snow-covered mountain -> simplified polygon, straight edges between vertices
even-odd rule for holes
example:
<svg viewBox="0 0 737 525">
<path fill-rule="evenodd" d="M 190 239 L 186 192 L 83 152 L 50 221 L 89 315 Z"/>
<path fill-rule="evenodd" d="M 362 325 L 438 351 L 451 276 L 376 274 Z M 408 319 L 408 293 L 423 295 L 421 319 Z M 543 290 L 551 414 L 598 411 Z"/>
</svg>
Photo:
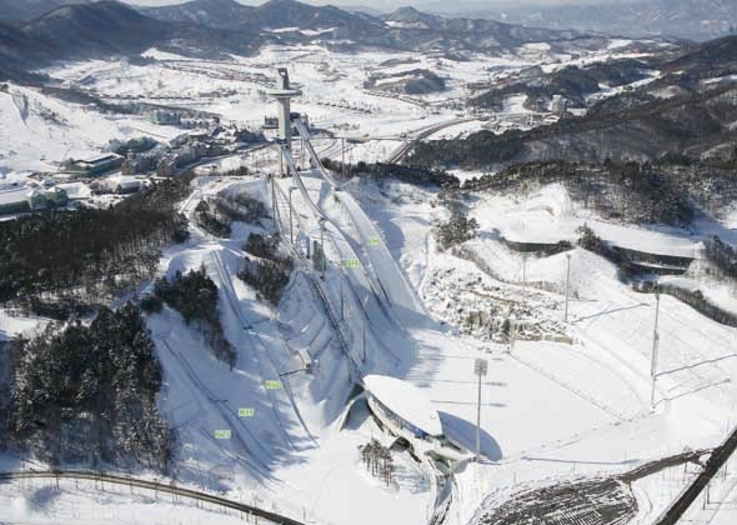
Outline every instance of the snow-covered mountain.
<svg viewBox="0 0 737 525">
<path fill-rule="evenodd" d="M 162 21 L 142 15 L 136 10 L 114 0 L 105 0 L 98 2 L 63 6 L 21 25 L 0 24 L 0 78 L 18 78 L 28 71 L 62 59 L 119 56 L 135 56 L 153 46 L 189 55 L 214 56 L 224 53 L 250 54 L 255 48 L 256 35 L 252 33 L 218 30 L 195 23 Z"/>
<path fill-rule="evenodd" d="M 16 0 L 0 0 L 0 22 L 13 23 L 26 22 L 41 16 L 65 5 L 88 3 L 91 0 L 24 0 L 20 1 Z"/>
<path fill-rule="evenodd" d="M 193 0 L 183 4 L 142 8 L 141 12 L 146 15 L 163 21 L 176 22 L 192 22 L 213 28 L 236 28 L 248 22 L 255 8 L 238 3 L 234 0 Z"/>
<path fill-rule="evenodd" d="M 700 2 L 685 0 L 646 0 L 637 2 L 610 2 L 605 4 L 575 5 L 565 5 L 548 8 L 529 8 L 513 9 L 503 13 L 497 11 L 486 13 L 492 17 L 498 19 L 503 16 L 511 22 L 554 29 L 567 28 L 576 28 L 639 37 L 647 35 L 664 35 L 699 40 L 705 40 L 726 35 L 737 25 L 737 0 L 712 0 Z"/>
<path fill-rule="evenodd" d="M 256 8 L 245 7 L 231 0 L 196 0 L 187 4 L 153 10 L 139 10 L 112 0 L 91 3 L 65 5 L 23 24 L 0 27 L 0 55 L 3 59 L 3 77 L 17 78 L 20 73 L 61 59 L 109 56 L 134 56 L 151 47 L 189 56 L 216 57 L 226 53 L 250 55 L 266 43 L 278 44 L 323 43 L 339 50 L 357 51 L 366 47 L 388 48 L 392 50 L 449 53 L 479 52 L 497 55 L 512 52 L 524 44 L 547 41 L 553 51 L 572 52 L 579 48 L 601 48 L 609 42 L 605 37 L 574 31 L 556 31 L 526 28 L 487 20 L 447 19 L 406 9 L 395 12 L 384 19 L 361 13 L 353 13 L 331 6 L 314 6 L 291 0 L 272 0 Z"/>
</svg>

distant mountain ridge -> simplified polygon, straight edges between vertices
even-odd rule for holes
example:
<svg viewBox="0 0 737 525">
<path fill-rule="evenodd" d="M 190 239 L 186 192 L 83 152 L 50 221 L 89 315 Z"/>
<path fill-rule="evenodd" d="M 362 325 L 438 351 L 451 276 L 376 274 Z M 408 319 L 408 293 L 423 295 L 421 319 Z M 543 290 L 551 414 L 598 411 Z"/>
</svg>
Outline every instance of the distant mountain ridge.
<svg viewBox="0 0 737 525">
<path fill-rule="evenodd" d="M 432 52 L 462 59 L 465 53 L 483 53 L 499 55 L 510 53 L 527 43 L 546 42 L 552 52 L 568 53 L 580 50 L 581 46 L 599 48 L 609 43 L 605 36 L 577 31 L 558 31 L 530 28 L 481 19 L 449 19 L 406 8 L 381 17 L 347 11 L 331 6 L 313 6 L 293 0 L 271 0 L 257 7 L 243 6 L 233 0 L 193 0 L 184 4 L 153 9 L 132 7 L 114 0 L 101 0 L 62 6 L 30 21 L 5 27 L 0 32 L 0 70 L 6 78 L 8 72 L 37 68 L 57 60 L 113 56 L 138 56 L 143 50 L 153 47 L 188 56 L 219 58 L 227 54 L 250 55 L 266 44 L 294 44 L 318 42 L 338 51 L 355 51 L 368 47 L 420 52 Z M 58 2 L 64 0 L 32 0 Z"/>
<path fill-rule="evenodd" d="M 97 2 L 65 5 L 23 24 L 13 26 L 0 23 L 0 78 L 20 78 L 29 70 L 40 68 L 61 59 L 119 56 L 137 56 L 143 51 L 155 46 L 165 50 L 190 55 L 213 57 L 226 53 L 248 55 L 258 48 L 258 35 L 232 31 L 212 29 L 195 23 L 179 22 L 166 22 L 147 17 L 126 5 L 114 0 L 102 0 Z"/>
<path fill-rule="evenodd" d="M 233 0 L 193 0 L 183 4 L 155 7 L 148 7 L 140 8 L 140 12 L 145 15 L 159 20 L 171 22 L 191 22 L 215 28 L 233 29 L 247 23 L 255 8 L 241 4 Z"/>
<path fill-rule="evenodd" d="M 11 24 L 15 24 L 29 21 L 42 16 L 64 5 L 87 3 L 91 0 L 0 0 L 0 21 Z"/>
<path fill-rule="evenodd" d="M 565 5 L 546 8 L 523 8 L 511 9 L 504 12 L 509 22 L 553 29 L 570 28 L 598 31 L 636 37 L 651 35 L 684 38 L 698 40 L 707 40 L 727 35 L 737 24 L 737 0 L 641 0 L 637 2 L 615 2 L 598 5 Z M 487 15 L 497 19 L 502 16 L 502 12 L 488 10 Z"/>
<path fill-rule="evenodd" d="M 322 40 L 349 41 L 359 45 L 386 47 L 404 50 L 428 51 L 479 51 L 506 50 L 528 42 L 569 40 L 587 35 L 580 31 L 554 31 L 516 26 L 490 20 L 461 18 L 451 19 L 425 13 L 410 7 L 401 8 L 389 14 L 378 17 L 359 12 L 350 12 L 331 6 L 313 6 L 293 0 L 271 0 L 255 8 L 241 6 L 232 0 L 194 0 L 184 4 L 152 9 L 141 9 L 141 13 L 163 20 L 191 20 L 196 18 L 199 22 L 214 28 L 235 30 L 267 36 L 272 39 L 311 40 L 307 35 L 301 35 L 296 32 L 288 32 L 275 36 L 271 30 L 289 28 L 323 32 L 320 36 Z M 232 16 L 223 18 L 220 13 L 233 12 Z"/>
</svg>

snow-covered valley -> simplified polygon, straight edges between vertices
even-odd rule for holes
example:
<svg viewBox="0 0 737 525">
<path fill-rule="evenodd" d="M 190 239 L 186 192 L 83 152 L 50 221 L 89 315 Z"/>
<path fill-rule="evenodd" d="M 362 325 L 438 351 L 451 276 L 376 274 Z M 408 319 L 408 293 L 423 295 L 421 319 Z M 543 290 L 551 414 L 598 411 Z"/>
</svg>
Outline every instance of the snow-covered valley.
<svg viewBox="0 0 737 525">
<path fill-rule="evenodd" d="M 379 523 L 469 525 L 493 523 L 495 510 L 527 492 L 540 491 L 527 505 L 544 507 L 545 487 L 591 482 L 591 504 L 561 510 L 559 524 L 580 512 L 598 515 L 610 493 L 595 499 L 596 490 L 616 484 L 619 518 L 581 523 L 651 523 L 700 471 L 694 459 L 627 478 L 635 470 L 690 451 L 708 451 L 722 442 L 736 422 L 737 333 L 666 294 L 659 298 L 658 360 L 654 392 L 651 371 L 656 298 L 621 281 L 615 264 L 575 244 L 584 224 L 610 245 L 656 255 L 699 258 L 700 244 L 717 231 L 735 234 L 729 219 L 687 230 L 609 220 L 576 200 L 557 182 L 515 196 L 480 191 L 463 202 L 479 227 L 473 238 L 445 251 L 438 246 L 436 227 L 451 215 L 439 188 L 364 177 L 339 177 L 339 189 L 310 167 L 307 148 L 296 138 L 292 145 L 300 177 L 278 178 L 280 155 L 273 143 L 202 161 L 180 212 L 190 220 L 188 241 L 165 248 L 155 270 L 158 278 L 203 268 L 217 286 L 220 322 L 237 358 L 231 368 L 211 355 L 203 336 L 170 307 L 145 316 L 163 373 L 158 409 L 176 434 L 173 467 L 166 479 L 151 471 L 135 472 L 135 476 L 208 492 L 304 523 L 330 525 Z M 470 83 L 488 80 L 491 73 L 541 64 L 554 69 L 577 61 L 631 54 L 624 46 L 591 52 L 583 58 L 552 55 L 548 48 L 530 45 L 519 55 L 456 62 L 436 56 L 375 51 L 352 55 L 333 53 L 317 45 L 266 47 L 259 56 L 222 61 L 188 59 L 151 49 L 149 65 L 96 61 L 65 64 L 46 71 L 69 88 L 80 89 L 111 105 L 132 101 L 209 112 L 227 123 L 257 130 L 276 110 L 266 93 L 276 68 L 285 66 L 303 94 L 292 105 L 318 130 L 312 142 L 320 157 L 349 164 L 386 162 L 412 139 L 458 138 L 483 128 L 529 127 L 528 110 L 515 102 L 493 116 L 468 112 L 462 104 Z M 10 182 L 25 181 L 31 172 L 56 172 L 64 158 L 92 155 L 110 140 L 152 136 L 168 141 L 180 133 L 172 126 L 154 124 L 141 115 L 113 115 L 56 99 L 31 88 L 13 85 L 0 94 L 0 174 Z M 8 480 L 0 483 L 0 523 L 234 523 L 249 518 L 213 506 L 139 489 L 68 480 Z M 445 436 L 465 451 L 474 451 L 477 419 L 475 360 L 486 359 L 490 372 L 481 382 L 479 463 L 463 459 L 440 468 L 424 454 L 402 447 L 365 405 L 354 401 L 366 374 L 398 377 L 421 391 L 438 411 Z M 241 278 L 249 235 L 278 233 L 294 267 L 280 302 L 273 306 Z M 245 195 L 264 204 L 270 218 L 254 223 L 234 222 L 230 237 L 216 237 L 197 224 L 198 202 L 225 195 Z M 446 91 L 418 97 L 379 96 L 362 88 L 370 71 L 396 74 L 407 68 L 429 67 L 446 78 Z M 391 482 L 374 477 L 364 466 L 359 449 L 374 439 L 390 449 L 395 470 Z M 49 322 L 0 308 L 0 343 L 28 334 Z M 687 275 L 723 308 L 737 314 L 732 284 L 709 280 L 697 273 Z M 0 453 L 0 470 L 45 470 L 50 466 L 17 452 Z M 688 516 L 695 523 L 728 523 L 731 511 L 700 503 Z M 550 255 L 516 252 L 508 242 L 551 244 L 570 241 L 570 249 Z M 735 475 L 729 467 L 711 489 L 721 502 L 734 501 Z M 303 241 L 322 245 L 328 264 L 323 274 L 303 253 Z M 153 289 L 150 280 L 136 290 L 140 297 Z M 222 175 L 242 167 L 248 175 Z"/>
</svg>

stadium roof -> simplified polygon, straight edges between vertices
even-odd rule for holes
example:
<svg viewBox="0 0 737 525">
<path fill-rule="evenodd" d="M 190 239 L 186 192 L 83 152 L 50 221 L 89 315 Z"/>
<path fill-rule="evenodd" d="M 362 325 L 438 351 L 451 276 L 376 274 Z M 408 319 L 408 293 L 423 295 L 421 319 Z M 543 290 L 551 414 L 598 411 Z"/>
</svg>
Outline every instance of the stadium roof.
<svg viewBox="0 0 737 525">
<path fill-rule="evenodd" d="M 393 377 L 377 375 L 368 375 L 363 378 L 366 389 L 382 404 L 404 420 L 432 436 L 442 435 L 443 431 L 439 416 L 437 412 L 430 401 L 420 389 L 409 383 Z"/>
</svg>

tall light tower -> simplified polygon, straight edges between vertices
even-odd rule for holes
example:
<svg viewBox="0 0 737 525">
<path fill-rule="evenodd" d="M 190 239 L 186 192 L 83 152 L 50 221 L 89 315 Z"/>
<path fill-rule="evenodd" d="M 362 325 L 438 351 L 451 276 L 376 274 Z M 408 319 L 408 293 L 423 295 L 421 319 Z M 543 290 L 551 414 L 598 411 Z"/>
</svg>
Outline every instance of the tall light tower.
<svg viewBox="0 0 737 525">
<path fill-rule="evenodd" d="M 482 378 L 486 376 L 488 372 L 488 360 L 477 358 L 474 363 L 474 372 L 478 377 L 478 388 L 477 411 L 476 440 L 475 460 L 477 464 L 480 460 L 480 431 L 481 409 L 481 386 Z"/>
<path fill-rule="evenodd" d="M 655 398 L 657 374 L 658 349 L 659 339 L 658 324 L 660 304 L 660 287 L 658 282 L 655 289 L 656 304 L 655 319 L 653 334 L 653 344 L 651 366 L 651 407 L 655 408 Z"/>
<path fill-rule="evenodd" d="M 277 68 L 278 74 L 277 87 L 267 91 L 267 94 L 276 99 L 279 104 L 278 125 L 278 137 L 285 149 L 291 153 L 291 145 L 292 131 L 290 102 L 292 98 L 301 95 L 301 91 L 290 87 L 288 72 L 286 68 Z M 282 167 L 282 175 L 285 173 Z"/>
</svg>

